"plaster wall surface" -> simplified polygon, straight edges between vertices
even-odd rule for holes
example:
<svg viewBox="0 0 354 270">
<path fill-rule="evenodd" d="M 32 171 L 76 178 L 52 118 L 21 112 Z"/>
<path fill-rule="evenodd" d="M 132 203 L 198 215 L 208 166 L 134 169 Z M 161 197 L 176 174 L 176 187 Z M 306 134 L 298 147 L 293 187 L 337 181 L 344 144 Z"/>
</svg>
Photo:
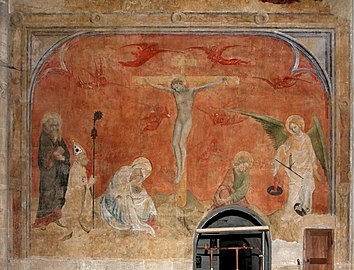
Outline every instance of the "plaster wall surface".
<svg viewBox="0 0 354 270">
<path fill-rule="evenodd" d="M 311 12 L 320 13 L 331 13 L 344 20 L 351 20 L 351 12 L 352 0 L 346 0 L 336 1 L 334 0 L 313 0 L 291 1 L 274 1 L 277 2 L 292 2 L 294 3 L 281 5 L 273 4 L 269 1 L 247 0 L 233 1 L 213 1 L 209 0 L 201 1 L 176 0 L 172 1 L 156 0 L 122 0 L 118 1 L 112 0 L 102 0 L 92 1 L 78 0 L 74 1 L 64 0 L 54 0 L 50 2 L 39 0 L 12 0 L 10 7 L 11 11 L 24 12 L 76 12 L 80 11 L 91 12 L 117 12 L 121 11 L 130 12 L 145 12 L 149 11 L 160 12 L 192 11 L 197 12 L 216 12 L 274 12 L 297 13 L 307 13 Z"/>
<path fill-rule="evenodd" d="M 7 1 L 1 1 L 0 4 L 0 268 L 5 270 L 7 266 L 8 250 L 8 194 L 7 171 L 7 105 L 8 72 L 6 67 L 8 64 L 8 17 L 8 5 Z"/>
</svg>

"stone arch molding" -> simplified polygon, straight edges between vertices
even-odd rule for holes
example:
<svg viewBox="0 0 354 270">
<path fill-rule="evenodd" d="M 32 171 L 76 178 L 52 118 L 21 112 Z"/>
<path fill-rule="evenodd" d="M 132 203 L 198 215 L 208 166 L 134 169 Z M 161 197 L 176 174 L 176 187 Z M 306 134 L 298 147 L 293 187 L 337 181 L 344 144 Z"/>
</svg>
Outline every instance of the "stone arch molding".
<svg viewBox="0 0 354 270">
<path fill-rule="evenodd" d="M 294 73 L 301 72 L 308 72 L 317 77 L 321 82 L 324 90 L 327 95 L 331 99 L 334 93 L 333 84 L 328 74 L 322 66 L 319 61 L 306 47 L 291 36 L 282 32 L 274 31 L 237 31 L 227 32 L 223 31 L 222 34 L 235 35 L 252 35 L 276 38 L 290 45 L 293 49 L 295 57 L 294 64 L 291 71 Z M 68 36 L 57 42 L 47 50 L 37 63 L 31 76 L 30 83 L 30 104 L 33 105 L 33 94 L 36 77 L 48 58 L 58 49 L 67 42 L 81 36 L 95 35 L 113 33 L 109 32 L 79 32 Z M 313 64 L 315 69 L 313 70 L 305 68 L 299 67 L 299 63 L 300 53 L 304 56 Z M 66 48 L 64 46 L 61 53 L 64 58 Z M 66 68 L 65 64 L 62 60 L 61 66 L 64 70 Z M 219 32 L 211 31 L 210 34 L 221 33 Z M 117 34 L 127 33 L 125 32 L 114 32 Z M 163 32 L 157 32 L 163 34 L 168 34 L 168 32 Z M 208 34 L 207 30 L 202 33 Z M 176 34 L 185 33 L 183 32 L 177 32 Z"/>
</svg>

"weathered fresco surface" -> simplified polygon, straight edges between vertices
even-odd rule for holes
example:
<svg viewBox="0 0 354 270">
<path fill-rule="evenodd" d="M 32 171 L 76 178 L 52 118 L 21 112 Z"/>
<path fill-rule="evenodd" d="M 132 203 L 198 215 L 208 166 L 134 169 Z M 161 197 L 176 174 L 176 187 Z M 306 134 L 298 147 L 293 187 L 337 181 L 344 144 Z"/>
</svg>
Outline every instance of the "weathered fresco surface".
<svg viewBox="0 0 354 270">
<path fill-rule="evenodd" d="M 232 168 L 236 154 L 245 150 L 252 158 L 252 166 L 247 167 L 247 178 L 248 184 L 244 200 L 248 206 L 266 217 L 284 208 L 288 197 L 288 178 L 285 170 L 279 173 L 277 180 L 284 192 L 276 196 L 267 193 L 268 187 L 274 185 L 273 164 L 276 153 L 272 140 L 260 122 L 249 116 L 235 112 L 237 110 L 270 117 L 284 124 L 290 115 L 299 115 L 303 118 L 306 132 L 315 124 L 311 121 L 316 115 L 324 132 L 325 144 L 329 145 L 329 122 L 328 95 L 324 89 L 312 63 L 303 55 L 296 57 L 293 47 L 278 38 L 253 34 L 232 35 L 206 34 L 86 34 L 69 40 L 51 52 L 34 78 L 31 118 L 32 183 L 32 223 L 35 218 L 38 203 L 40 174 L 37 164 L 42 117 L 48 112 L 57 112 L 62 118 L 62 135 L 73 157 L 73 139 L 86 149 L 88 159 L 87 180 L 92 173 L 92 162 L 95 161 L 96 231 L 79 234 L 81 244 L 99 240 L 107 250 L 103 256 L 114 257 L 157 257 L 161 256 L 184 257 L 183 253 L 190 254 L 191 232 L 205 212 L 213 205 L 214 195 Z M 151 227 L 156 233 L 155 237 L 142 232 L 116 231 L 109 227 L 100 217 L 99 203 L 116 172 L 124 166 L 132 164 L 139 157 L 144 157 L 151 162 L 151 172 L 144 178 L 143 188 L 155 204 L 158 216 Z M 65 254 L 65 245 L 77 238 L 54 241 L 54 251 L 40 246 L 50 236 L 59 239 L 65 234 L 61 227 L 59 233 L 51 223 L 45 230 L 32 228 L 32 255 L 101 256 L 91 250 L 89 243 L 75 254 Z M 180 131 L 187 139 L 181 148 L 186 150 L 184 178 L 187 186 L 188 198 L 186 207 L 178 208 L 173 198 L 176 192 L 176 172 L 179 157 L 183 161 L 183 153 L 178 157 L 174 143 L 177 132 L 178 116 L 191 119 L 190 131 Z M 330 207 L 328 179 L 317 159 L 319 177 L 314 180 L 311 214 L 328 214 Z M 152 248 L 170 238 L 186 241 L 171 243 L 165 254 L 142 254 L 137 247 L 128 253 L 117 253 L 109 249 L 109 239 L 115 238 L 130 244 L 145 245 L 148 240 Z M 172 91 L 171 81 L 178 77 L 184 86 L 181 92 L 208 85 L 184 99 Z M 93 127 L 93 113 L 100 110 L 104 115 L 96 124 L 97 134 L 95 152 L 93 157 L 91 132 Z M 175 250 L 179 244 L 188 246 L 182 254 Z M 298 59 L 297 67 L 306 71 L 291 72 Z M 139 237 L 129 238 L 137 233 Z"/>
</svg>

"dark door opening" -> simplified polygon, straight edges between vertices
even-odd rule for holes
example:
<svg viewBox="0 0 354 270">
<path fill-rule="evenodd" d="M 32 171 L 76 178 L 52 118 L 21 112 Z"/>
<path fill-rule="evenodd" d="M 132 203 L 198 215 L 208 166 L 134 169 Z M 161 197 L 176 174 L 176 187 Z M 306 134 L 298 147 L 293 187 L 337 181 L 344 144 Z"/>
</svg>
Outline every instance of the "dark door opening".
<svg viewBox="0 0 354 270">
<path fill-rule="evenodd" d="M 229 250 L 220 250 L 220 254 L 219 267 L 220 270 L 233 270 L 238 269 L 249 270 L 258 269 L 259 264 L 259 260 L 257 255 L 253 253 L 251 249 L 240 249 L 238 252 L 238 264 L 236 268 L 236 252 L 231 249 Z M 243 239 L 229 239 L 231 238 L 220 240 L 220 248 L 224 248 L 241 247 L 248 247 L 248 248 L 252 247 L 247 241 L 247 240 L 241 237 Z M 253 261 L 254 255 L 257 256 L 257 261 Z"/>
<path fill-rule="evenodd" d="M 247 270 L 270 270 L 271 266 L 271 242 L 269 228 L 258 216 L 258 215 L 249 209 L 238 206 L 229 206 L 216 209 L 206 216 L 199 225 L 194 238 L 194 270 L 234 270 L 238 269 Z"/>
</svg>

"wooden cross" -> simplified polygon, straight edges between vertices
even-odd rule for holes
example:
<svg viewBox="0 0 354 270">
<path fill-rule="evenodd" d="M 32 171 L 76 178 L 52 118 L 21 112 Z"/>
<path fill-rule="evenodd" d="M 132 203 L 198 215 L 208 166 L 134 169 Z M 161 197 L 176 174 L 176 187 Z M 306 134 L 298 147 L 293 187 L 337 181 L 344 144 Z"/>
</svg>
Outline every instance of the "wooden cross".
<svg viewBox="0 0 354 270">
<path fill-rule="evenodd" d="M 185 85 L 189 87 L 194 87 L 211 83 L 218 81 L 220 81 L 221 77 L 226 77 L 227 79 L 224 85 L 233 86 L 238 85 L 240 80 L 238 76 L 224 76 L 220 75 L 216 76 L 184 76 L 183 72 L 180 74 L 175 74 L 168 76 L 132 76 L 131 81 L 133 85 L 142 86 L 148 86 L 147 82 L 157 85 L 162 85 L 166 87 L 170 87 L 171 81 L 176 78 L 182 79 Z M 187 200 L 187 164 L 185 164 L 184 172 L 180 180 L 176 185 L 176 193 L 175 197 L 176 203 L 181 208 L 185 207 Z M 184 67 L 187 66 L 190 61 L 186 61 L 185 57 L 177 56 L 181 59 L 175 62 L 181 66 L 181 71 L 184 70 Z"/>
</svg>

